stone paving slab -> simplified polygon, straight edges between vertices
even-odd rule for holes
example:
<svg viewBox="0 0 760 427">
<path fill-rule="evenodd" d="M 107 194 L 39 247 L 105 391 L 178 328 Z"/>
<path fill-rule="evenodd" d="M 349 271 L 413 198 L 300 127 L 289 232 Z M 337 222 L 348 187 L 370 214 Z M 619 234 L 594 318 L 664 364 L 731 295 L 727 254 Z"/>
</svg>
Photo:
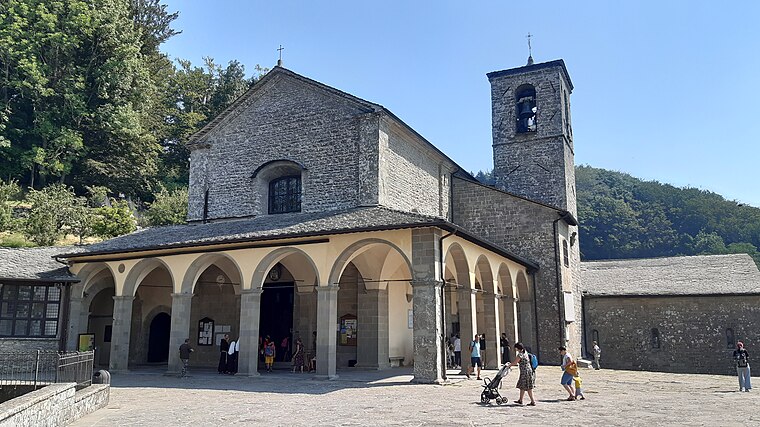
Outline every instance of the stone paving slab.
<svg viewBox="0 0 760 427">
<path fill-rule="evenodd" d="M 148 372 L 113 375 L 109 406 L 74 422 L 73 426 L 119 426 L 232 425 L 307 426 L 319 425 L 338 426 L 375 425 L 392 426 L 453 425 L 653 425 L 760 425 L 760 390 L 747 393 L 739 393 L 736 377 L 605 370 L 582 370 L 586 401 L 566 402 L 559 381 L 561 370 L 557 367 L 540 366 L 537 372 L 536 407 L 519 406 L 510 402 L 517 399 L 518 392 L 514 387 L 517 380 L 516 370 L 509 374 L 500 392 L 511 399 L 508 405 L 482 405 L 479 401 L 482 382 L 467 380 L 451 371 L 449 385 L 419 385 L 410 383 L 412 376 L 410 370 L 396 369 L 381 371 L 339 371 L 340 377 L 334 381 L 312 380 L 311 375 L 282 371 L 250 378 L 197 373 L 183 379 Z M 492 376 L 496 371 L 487 371 L 485 375 Z"/>
</svg>

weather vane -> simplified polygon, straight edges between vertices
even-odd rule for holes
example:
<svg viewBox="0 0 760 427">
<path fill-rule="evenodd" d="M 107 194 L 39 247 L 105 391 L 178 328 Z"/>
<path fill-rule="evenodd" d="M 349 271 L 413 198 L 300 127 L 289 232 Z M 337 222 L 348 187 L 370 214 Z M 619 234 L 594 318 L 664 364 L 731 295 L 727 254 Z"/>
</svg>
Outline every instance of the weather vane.
<svg viewBox="0 0 760 427">
<path fill-rule="evenodd" d="M 528 60 L 527 65 L 532 65 L 534 62 L 532 56 L 532 52 L 531 39 L 532 35 L 528 32 L 527 36 L 526 36 L 528 43 L 529 52 L 529 56 Z"/>
<path fill-rule="evenodd" d="M 279 53 L 279 58 L 277 64 L 278 66 L 282 66 L 282 50 L 284 50 L 285 49 L 281 46 L 283 45 L 279 45 L 279 48 L 277 49 Z"/>
</svg>

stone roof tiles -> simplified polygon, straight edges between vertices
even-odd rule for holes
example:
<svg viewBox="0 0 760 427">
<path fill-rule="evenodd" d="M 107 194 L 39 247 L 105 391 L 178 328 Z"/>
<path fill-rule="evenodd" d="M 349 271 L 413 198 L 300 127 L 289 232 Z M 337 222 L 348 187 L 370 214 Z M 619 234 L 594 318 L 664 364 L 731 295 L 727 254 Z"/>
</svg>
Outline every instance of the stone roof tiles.
<svg viewBox="0 0 760 427">
<path fill-rule="evenodd" d="M 591 296 L 656 296 L 740 294 L 760 294 L 760 272 L 751 257 L 746 254 L 731 254 L 727 255 L 709 255 L 623 260 L 593 261 L 581 263 L 581 284 L 584 294 Z"/>
<path fill-rule="evenodd" d="M 81 249 L 77 247 L 65 246 L 60 247 L 16 248 L 0 248 L 0 280 L 36 281 L 41 282 L 66 282 L 79 281 L 74 275 L 70 274 L 66 266 L 56 261 L 53 257 L 65 253 L 75 253 Z"/>
</svg>

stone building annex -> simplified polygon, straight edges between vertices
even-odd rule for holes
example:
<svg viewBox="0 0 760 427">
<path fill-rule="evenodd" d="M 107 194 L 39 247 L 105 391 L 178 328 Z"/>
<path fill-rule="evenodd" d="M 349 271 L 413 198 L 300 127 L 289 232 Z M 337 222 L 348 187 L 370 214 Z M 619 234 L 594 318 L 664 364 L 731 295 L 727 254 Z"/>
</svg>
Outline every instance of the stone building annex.
<svg viewBox="0 0 760 427">
<path fill-rule="evenodd" d="M 566 345 L 577 355 L 581 347 L 581 301 L 572 132 L 569 100 L 573 87 L 562 59 L 487 74 L 491 85 L 495 187 L 483 185 L 387 109 L 277 66 L 223 113 L 191 138 L 188 224 L 153 228 L 74 250 L 64 248 L 55 257 L 68 265 L 63 292 L 55 304 L 62 308 L 59 326 L 39 335 L 34 345 L 76 349 L 79 333 L 94 333 L 100 361 L 115 372 L 146 363 L 166 364 L 170 373 L 180 370 L 176 350 L 188 336 L 195 349 L 193 365 L 216 366 L 219 338 L 225 333 L 241 340 L 239 374 L 258 375 L 258 338 L 269 335 L 279 345 L 281 338 L 302 339 L 307 349 L 316 348 L 317 376 L 333 378 L 338 367 L 386 368 L 397 362 L 413 366 L 417 382 L 439 382 L 444 374 L 442 337 L 458 332 L 465 343 L 476 333 L 486 334 L 488 366 L 496 367 L 500 333 L 531 346 L 543 361 L 553 363 L 557 345 Z M 49 287 L 62 282 L 51 276 L 15 282 L 20 288 Z"/>
</svg>

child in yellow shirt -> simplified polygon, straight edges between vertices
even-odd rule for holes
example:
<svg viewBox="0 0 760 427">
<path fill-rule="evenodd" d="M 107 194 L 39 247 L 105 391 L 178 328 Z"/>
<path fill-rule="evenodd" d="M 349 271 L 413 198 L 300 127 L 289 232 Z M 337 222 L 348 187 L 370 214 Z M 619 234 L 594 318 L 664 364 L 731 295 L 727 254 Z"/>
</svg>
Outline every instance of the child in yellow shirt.
<svg viewBox="0 0 760 427">
<path fill-rule="evenodd" d="M 576 400 L 585 400 L 585 398 L 582 391 L 582 380 L 580 376 L 576 375 L 575 377 L 574 375 L 575 394 Z"/>
</svg>

